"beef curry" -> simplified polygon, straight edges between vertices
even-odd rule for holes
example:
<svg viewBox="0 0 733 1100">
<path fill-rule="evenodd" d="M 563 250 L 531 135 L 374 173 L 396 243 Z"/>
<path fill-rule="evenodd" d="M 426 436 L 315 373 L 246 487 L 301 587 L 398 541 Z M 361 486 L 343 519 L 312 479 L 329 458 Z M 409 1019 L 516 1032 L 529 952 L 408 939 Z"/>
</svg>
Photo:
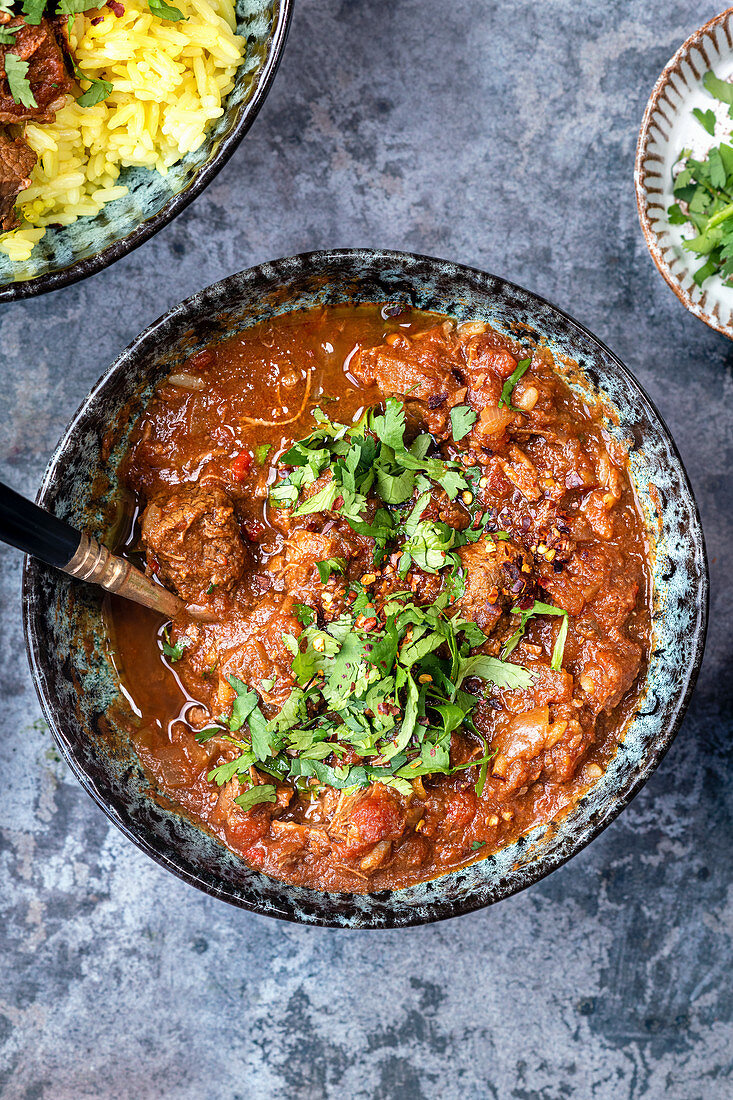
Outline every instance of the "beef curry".
<svg viewBox="0 0 733 1100">
<path fill-rule="evenodd" d="M 112 613 L 115 661 L 136 713 L 133 740 L 159 791 L 252 866 L 287 882 L 324 890 L 371 891 L 422 881 L 501 849 L 537 824 L 553 822 L 599 779 L 615 751 L 643 677 L 649 634 L 648 549 L 623 450 L 607 434 L 599 411 L 583 404 L 560 377 L 546 348 L 521 335 L 511 339 L 478 322 L 459 325 L 434 314 L 378 305 L 330 307 L 282 316 L 195 355 L 160 385 L 136 429 L 123 474 L 139 505 L 127 552 L 144 554 L 148 570 L 180 594 L 194 613 L 164 626 L 150 612 L 116 601 Z"/>
</svg>

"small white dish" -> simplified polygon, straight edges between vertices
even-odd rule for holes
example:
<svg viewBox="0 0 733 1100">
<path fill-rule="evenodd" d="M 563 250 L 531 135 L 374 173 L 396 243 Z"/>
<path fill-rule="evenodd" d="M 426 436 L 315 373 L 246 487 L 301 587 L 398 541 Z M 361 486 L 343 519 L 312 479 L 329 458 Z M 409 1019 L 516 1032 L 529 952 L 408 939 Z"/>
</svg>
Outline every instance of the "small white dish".
<svg viewBox="0 0 733 1100">
<path fill-rule="evenodd" d="M 655 85 L 646 108 L 638 140 L 635 165 L 635 188 L 641 226 L 654 263 L 670 287 L 688 310 L 714 329 L 733 339 L 733 287 L 727 286 L 718 275 L 710 276 L 700 288 L 693 282 L 693 275 L 703 262 L 701 257 L 682 248 L 682 240 L 693 235 L 689 225 L 670 225 L 667 214 L 668 207 L 674 202 L 672 170 L 683 148 L 691 148 L 695 157 L 703 157 L 711 146 L 730 139 L 733 127 L 727 106 L 711 97 L 702 84 L 703 75 L 710 69 L 724 81 L 733 78 L 733 7 L 712 19 L 688 38 L 665 67 Z M 715 135 L 710 136 L 692 114 L 694 108 L 714 111 L 716 118 Z"/>
</svg>

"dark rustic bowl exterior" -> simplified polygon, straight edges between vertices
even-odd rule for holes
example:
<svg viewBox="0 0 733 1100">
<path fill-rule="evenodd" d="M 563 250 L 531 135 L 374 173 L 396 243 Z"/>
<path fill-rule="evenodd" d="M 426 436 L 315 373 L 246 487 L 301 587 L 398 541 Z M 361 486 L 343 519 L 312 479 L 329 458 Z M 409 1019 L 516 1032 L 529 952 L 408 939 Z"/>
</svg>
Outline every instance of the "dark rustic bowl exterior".
<svg viewBox="0 0 733 1100">
<path fill-rule="evenodd" d="M 393 252 L 346 250 L 309 254 L 265 264 L 225 279 L 171 310 L 136 339 L 99 381 L 74 418 L 49 465 L 38 498 L 40 504 L 101 539 L 115 541 L 122 491 L 116 475 L 130 428 L 158 381 L 192 352 L 273 315 L 322 303 L 388 301 L 441 311 L 461 320 L 481 318 L 508 332 L 519 322 L 545 340 L 558 358 L 577 362 L 562 369 L 572 387 L 590 399 L 600 394 L 609 410 L 608 431 L 629 443 L 631 475 L 653 540 L 654 636 L 646 684 L 617 753 L 606 773 L 561 823 L 537 829 L 499 853 L 437 879 L 396 891 L 359 895 L 320 892 L 286 885 L 247 866 L 205 831 L 152 797 L 152 789 L 119 720 L 129 708 L 121 693 L 110 655 L 100 593 L 29 559 L 24 578 L 24 610 L 29 659 L 43 710 L 61 752 L 83 785 L 116 825 L 152 858 L 198 888 L 246 909 L 299 922 L 353 928 L 384 928 L 419 924 L 479 909 L 528 886 L 569 859 L 609 824 L 651 775 L 674 738 L 693 689 L 703 652 L 707 612 L 707 565 L 699 514 L 679 455 L 655 408 L 618 359 L 583 327 L 543 299 L 491 275 L 440 260 Z M 110 433 L 115 442 L 110 457 L 103 457 L 103 439 Z"/>
<path fill-rule="evenodd" d="M 99 272 L 142 244 L 182 212 L 208 185 L 232 155 L 254 121 L 272 85 L 286 40 L 294 0 L 236 0 L 237 32 L 247 38 L 247 51 L 235 79 L 235 86 L 226 98 L 223 115 L 210 126 L 203 144 L 171 168 L 166 176 L 144 168 L 126 169 L 119 182 L 128 185 L 128 195 L 105 206 L 96 217 L 82 217 L 67 227 L 49 228 L 29 260 L 14 262 L 0 253 L 0 303 L 36 296 L 74 283 Z"/>
</svg>

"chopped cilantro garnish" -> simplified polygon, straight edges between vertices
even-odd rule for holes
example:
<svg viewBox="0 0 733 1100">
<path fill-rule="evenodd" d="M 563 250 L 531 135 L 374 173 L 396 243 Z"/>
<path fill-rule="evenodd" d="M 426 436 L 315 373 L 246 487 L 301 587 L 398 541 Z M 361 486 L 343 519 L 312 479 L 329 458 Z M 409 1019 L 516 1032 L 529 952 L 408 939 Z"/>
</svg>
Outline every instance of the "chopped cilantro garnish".
<svg viewBox="0 0 733 1100">
<path fill-rule="evenodd" d="M 151 14 L 165 20 L 175 22 L 188 19 L 178 8 L 165 2 L 165 0 L 148 0 L 148 6 Z"/>
<path fill-rule="evenodd" d="M 185 649 L 191 644 L 189 639 L 184 637 L 174 644 L 171 644 L 169 630 L 168 626 L 164 628 L 163 635 L 162 649 L 165 656 L 173 663 L 179 661 L 182 657 Z"/>
<path fill-rule="evenodd" d="M 260 785 L 251 786 L 234 800 L 242 809 L 247 810 L 260 803 L 272 803 L 276 801 L 276 789 L 274 785 L 270 784 L 258 784 Z"/>
<path fill-rule="evenodd" d="M 23 0 L 22 7 L 22 12 L 25 22 L 30 25 L 36 25 L 40 24 L 42 18 L 46 7 L 47 0 Z M 4 7 L 0 4 L 0 10 L 9 11 L 8 6 Z"/>
<path fill-rule="evenodd" d="M 15 40 L 15 34 L 19 31 L 19 26 L 8 28 L 0 26 L 0 45 L 13 45 Z"/>
<path fill-rule="evenodd" d="M 58 0 L 56 9 L 57 13 L 67 15 L 81 13 L 98 6 L 99 0 Z"/>
<path fill-rule="evenodd" d="M 673 193 L 676 201 L 667 208 L 670 225 L 689 225 L 694 234 L 682 240 L 682 248 L 702 258 L 703 263 L 693 274 L 694 282 L 700 287 L 711 275 L 718 274 L 727 285 L 733 285 L 733 144 L 728 140 L 710 148 L 702 159 L 694 158 L 690 149 L 682 149 L 673 170 Z M 720 79 L 711 70 L 703 76 L 703 85 L 712 97 L 728 105 L 728 115 L 733 118 L 733 83 Z M 714 135 L 716 118 L 713 111 L 696 108 L 691 112 L 710 135 Z"/>
<path fill-rule="evenodd" d="M 319 427 L 310 436 L 293 444 L 282 457 L 282 463 L 294 469 L 274 485 L 269 496 L 271 506 L 294 509 L 297 517 L 321 511 L 334 511 L 342 515 L 357 532 L 374 537 L 382 548 L 395 531 L 395 519 L 386 508 L 379 509 L 371 525 L 365 519 L 367 496 L 373 487 L 387 507 L 394 507 L 410 502 L 417 488 L 434 486 L 443 488 L 450 500 L 470 487 L 464 467 L 455 461 L 429 456 L 432 440 L 428 434 L 420 435 L 408 446 L 405 440 L 405 415 L 403 403 L 389 398 L 382 412 L 369 411 L 356 425 L 333 424 L 319 408 L 313 412 Z M 311 497 L 301 501 L 301 493 L 327 472 L 331 475 L 325 484 Z"/>
<path fill-rule="evenodd" d="M 196 732 L 195 737 L 196 741 L 202 744 L 205 743 L 215 737 L 220 737 L 224 732 L 224 730 L 218 727 L 208 727 Z"/>
<path fill-rule="evenodd" d="M 332 573 L 344 573 L 346 566 L 346 562 L 340 558 L 331 558 L 326 560 L 317 562 L 316 567 L 321 581 L 324 585 L 328 580 Z"/>
<path fill-rule="evenodd" d="M 477 850 L 484 846 L 486 842 L 484 841 L 475 840 L 471 844 L 471 850 Z"/>
<path fill-rule="evenodd" d="M 33 94 L 27 75 L 29 63 L 20 59 L 15 53 L 7 52 L 4 58 L 5 72 L 9 87 L 10 93 L 15 103 L 31 108 L 38 107 L 37 102 Z"/>
<path fill-rule="evenodd" d="M 708 134 L 714 135 L 716 118 L 714 112 L 709 109 L 704 112 L 698 108 L 694 108 L 692 112 L 693 116 L 699 121 Z"/>
<path fill-rule="evenodd" d="M 456 406 L 450 410 L 450 416 L 454 441 L 458 442 L 468 434 L 476 421 L 477 415 L 475 411 L 467 406 Z"/>
<path fill-rule="evenodd" d="M 272 447 L 272 443 L 267 443 L 254 446 L 254 454 L 256 462 L 260 465 L 264 465 L 266 461 L 268 454 Z"/>
<path fill-rule="evenodd" d="M 332 619 L 325 607 L 321 617 L 307 604 L 295 603 L 292 610 L 303 630 L 280 636 L 290 655 L 293 687 L 281 710 L 266 719 L 258 692 L 235 676 L 227 677 L 234 694 L 230 716 L 198 737 L 202 740 L 215 737 L 235 747 L 236 755 L 210 769 L 208 779 L 220 785 L 236 780 L 243 789 L 238 799 L 245 809 L 257 804 L 274 785 L 257 783 L 260 773 L 303 790 L 324 785 L 344 791 L 380 781 L 408 795 L 416 778 L 474 769 L 476 793 L 482 794 L 493 753 L 473 719 L 479 696 L 465 687 L 477 679 L 504 691 L 526 690 L 533 683 L 530 671 L 505 659 L 518 642 L 532 614 L 565 615 L 553 656 L 553 668 L 560 666 L 567 627 L 565 611 L 538 603 L 521 614 L 519 630 L 510 638 L 502 658 L 485 653 L 488 638 L 474 621 L 463 618 L 456 602 L 466 591 L 459 548 L 479 539 L 507 538 L 506 532 L 487 533 L 488 512 L 478 508 L 463 532 L 435 517 L 434 502 L 462 493 L 470 507 L 481 471 L 438 456 L 433 438 L 425 433 L 407 442 L 404 404 L 389 399 L 382 410 L 371 410 L 352 426 L 330 422 L 320 409 L 315 410 L 316 430 L 287 449 L 281 462 L 290 471 L 271 488 L 270 503 L 292 509 L 295 516 L 335 511 L 359 534 L 375 539 L 375 562 L 396 548 L 400 554 L 383 573 L 364 574 L 361 583 L 345 584 L 343 611 Z M 410 568 L 443 576 L 440 594 L 427 606 L 417 602 L 410 586 L 393 592 L 382 581 L 409 574 Z M 346 571 L 346 559 L 334 557 L 315 563 L 322 583 Z M 465 763 L 451 760 L 454 735 L 480 747 Z M 453 418 L 454 434 L 470 430 L 475 415 L 466 407 Z M 269 693 L 275 681 L 260 680 L 259 692 Z M 516 367 L 515 382 L 530 365 L 527 359 Z M 318 481 L 317 491 L 309 498 L 305 492 Z"/>
<path fill-rule="evenodd" d="M 502 655 L 504 659 L 516 648 L 526 629 L 527 624 L 531 618 L 537 615 L 545 615 L 562 616 L 562 620 L 559 633 L 554 646 L 551 661 L 551 667 L 553 671 L 561 670 L 565 643 L 567 637 L 569 616 L 566 610 L 534 600 L 531 607 L 524 609 L 517 607 L 512 607 L 512 613 L 520 615 L 520 623 L 515 633 L 511 635 L 504 646 Z"/>
<path fill-rule="evenodd" d="M 377 627 L 367 631 L 358 626 L 367 596 L 363 589 L 350 610 L 321 628 L 314 621 L 297 637 L 286 634 L 282 638 L 292 654 L 292 672 L 296 684 L 281 710 L 270 720 L 264 718 L 257 693 L 233 675 L 227 678 L 236 695 L 226 728 L 202 731 L 198 739 L 222 738 L 238 748 L 238 756 L 211 769 L 208 778 L 221 786 L 236 777 L 243 786 L 252 783 L 251 767 L 297 785 L 324 785 L 342 789 L 367 786 L 376 779 L 409 794 L 409 781 L 424 775 L 444 774 L 475 767 L 477 791 L 482 789 L 491 754 L 470 717 L 478 698 L 461 688 L 468 675 L 505 689 L 525 688 L 531 684 L 531 675 L 521 667 L 470 650 L 487 642 L 484 633 L 472 622 L 447 612 L 450 596 L 443 592 L 431 606 L 421 607 L 412 602 L 412 593 L 395 593 L 384 603 Z M 458 729 L 483 743 L 483 755 L 465 764 L 451 764 L 451 736 Z M 357 753 L 362 762 L 353 766 L 339 763 L 346 749 Z"/>
<path fill-rule="evenodd" d="M 531 363 L 531 359 L 527 358 L 518 362 L 517 367 L 507 379 L 503 386 L 501 395 L 498 403 L 499 407 L 504 406 L 518 412 L 511 403 L 511 401 L 514 389 L 519 381 L 529 368 Z"/>
<path fill-rule="evenodd" d="M 729 105 L 733 105 L 733 84 L 717 77 L 711 70 L 704 74 L 702 84 L 712 97 Z"/>
<path fill-rule="evenodd" d="M 76 99 L 77 105 L 84 108 L 92 106 L 107 99 L 113 90 L 113 83 L 100 79 L 90 78 L 75 66 L 75 71 L 78 80 L 90 81 L 90 87 L 80 96 Z"/>
<path fill-rule="evenodd" d="M 89 76 L 82 71 L 76 63 L 72 60 L 74 75 L 78 81 L 87 81 L 91 86 L 79 96 L 76 100 L 77 105 L 84 108 L 92 106 L 107 99 L 113 90 L 113 83 L 95 78 Z"/>
</svg>

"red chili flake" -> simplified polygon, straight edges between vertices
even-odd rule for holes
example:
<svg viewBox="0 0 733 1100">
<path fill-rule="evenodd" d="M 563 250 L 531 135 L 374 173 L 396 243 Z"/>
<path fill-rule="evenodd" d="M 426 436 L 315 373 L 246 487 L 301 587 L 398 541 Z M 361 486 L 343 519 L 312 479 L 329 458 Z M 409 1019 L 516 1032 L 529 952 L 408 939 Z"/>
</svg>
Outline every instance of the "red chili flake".
<svg viewBox="0 0 733 1100">
<path fill-rule="evenodd" d="M 103 22 L 103 16 L 99 16 L 97 17 L 96 17 L 91 20 L 91 24 L 92 26 L 96 26 Z"/>
<path fill-rule="evenodd" d="M 338 496 L 335 500 L 333 506 L 334 509 L 337 510 L 343 507 L 344 502 L 344 498 L 342 496 Z"/>
<path fill-rule="evenodd" d="M 249 541 L 254 542 L 259 541 L 264 533 L 265 529 L 264 525 L 256 521 L 243 523 L 243 528 Z"/>
<path fill-rule="evenodd" d="M 243 452 L 234 459 L 231 465 L 231 472 L 233 477 L 238 480 L 243 480 L 253 464 L 253 456 L 247 452 Z"/>
<path fill-rule="evenodd" d="M 523 610 L 528 610 L 534 605 L 534 600 L 532 596 L 525 596 L 517 601 L 517 605 Z"/>
<path fill-rule="evenodd" d="M 158 575 L 160 571 L 160 566 L 156 558 L 151 554 L 150 554 L 148 558 L 148 563 L 150 570 L 153 575 Z"/>
<path fill-rule="evenodd" d="M 116 17 L 121 18 L 125 12 L 125 8 L 123 4 L 118 2 L 118 0 L 107 0 L 106 6 L 110 8 L 110 9 Z"/>
</svg>

